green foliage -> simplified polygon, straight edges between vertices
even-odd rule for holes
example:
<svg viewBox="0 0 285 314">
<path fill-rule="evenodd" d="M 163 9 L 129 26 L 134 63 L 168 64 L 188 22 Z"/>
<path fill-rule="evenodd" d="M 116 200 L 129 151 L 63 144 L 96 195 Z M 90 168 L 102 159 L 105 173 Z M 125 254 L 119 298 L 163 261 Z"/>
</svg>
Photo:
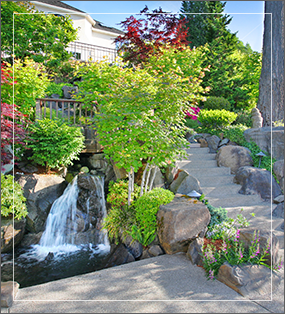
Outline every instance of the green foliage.
<svg viewBox="0 0 285 314">
<path fill-rule="evenodd" d="M 274 121 L 273 123 L 275 128 L 276 127 L 280 126 L 284 127 L 284 120 L 282 119 L 283 120 Z"/>
<path fill-rule="evenodd" d="M 184 148 L 187 142 L 184 138 L 186 130 L 184 124 L 185 112 L 189 106 L 202 98 L 200 94 L 204 91 L 200 86 L 203 74 L 201 70 L 199 57 L 201 52 L 188 49 L 177 51 L 170 48 L 161 48 L 161 54 L 157 57 L 150 57 L 149 62 L 134 69 L 130 68 L 118 58 L 116 64 L 110 65 L 108 61 L 103 61 L 99 63 L 91 63 L 81 69 L 82 81 L 78 83 L 80 92 L 76 98 L 90 106 L 97 102 L 98 113 L 95 117 L 97 131 L 106 156 L 114 160 L 119 168 L 124 167 L 128 172 L 133 168 L 135 173 L 142 165 L 142 159 L 148 160 L 150 164 L 159 166 L 169 160 L 174 160 L 179 153 L 184 154 Z"/>
<path fill-rule="evenodd" d="M 139 241 L 142 245 L 147 246 L 154 240 L 156 229 L 156 214 L 159 209 L 159 206 L 171 202 L 174 196 L 172 192 L 160 188 L 156 188 L 148 192 L 141 196 L 139 196 L 139 192 L 140 188 L 135 184 L 133 193 L 132 194 L 133 201 L 129 207 L 128 204 L 128 182 L 121 180 L 118 182 L 110 182 L 109 187 L 109 192 L 107 197 L 107 201 L 111 206 L 107 216 L 104 220 L 103 228 L 107 230 L 110 239 L 114 239 L 117 244 L 120 238 L 125 238 L 128 234 L 135 240 Z"/>
<path fill-rule="evenodd" d="M 239 240 L 240 236 L 239 235 L 240 231 L 236 229 L 235 233 L 229 236 L 225 236 L 223 240 L 222 248 L 218 250 L 215 248 L 213 244 L 207 246 L 203 251 L 203 266 L 206 272 L 206 277 L 209 279 L 214 279 L 218 274 L 220 267 L 227 261 L 231 266 L 245 264 L 258 265 L 262 265 L 275 270 L 280 270 L 282 266 L 282 262 L 281 261 L 275 265 L 269 266 L 265 263 L 266 257 L 270 255 L 270 239 L 268 239 L 267 246 L 261 252 L 259 240 L 260 242 L 259 232 L 254 232 L 249 248 L 245 249 L 243 242 Z"/>
<path fill-rule="evenodd" d="M 228 32 L 227 25 L 231 22 L 232 18 L 228 15 L 217 14 L 213 14 L 213 13 L 223 13 L 224 8 L 226 3 L 219 1 L 182 1 L 182 6 L 180 11 L 183 13 L 204 13 L 202 14 L 182 14 L 181 17 L 186 19 L 186 25 L 189 29 L 189 33 L 187 37 L 188 41 L 190 41 L 190 46 L 191 48 L 205 45 L 208 42 L 212 42 L 216 38 L 220 37 L 224 33 Z M 212 13 L 212 14 L 205 14 L 206 13 Z"/>
<path fill-rule="evenodd" d="M 210 96 L 224 97 L 231 103 L 231 108 L 237 110 L 249 110 L 256 106 L 259 92 L 259 79 L 261 71 L 261 54 L 257 52 L 253 52 L 248 49 L 244 51 L 241 50 L 242 43 L 237 41 L 230 46 L 226 46 L 226 42 L 222 39 L 219 43 L 214 41 L 213 43 L 207 44 L 202 48 L 204 52 L 203 66 L 210 66 L 210 71 L 206 73 L 202 86 L 209 86 L 211 90 L 210 92 Z"/>
<path fill-rule="evenodd" d="M 107 197 L 107 201 L 111 206 L 107 216 L 104 220 L 103 224 L 103 228 L 107 230 L 110 239 L 115 241 L 118 245 L 120 237 L 125 238 L 131 230 L 136 221 L 135 210 L 132 202 L 132 206 L 128 206 L 128 181 L 121 180 L 117 182 L 110 181 L 109 186 L 109 191 Z M 134 183 L 134 192 L 131 194 L 132 200 L 136 200 L 139 196 L 140 188 Z"/>
<path fill-rule="evenodd" d="M 34 9 L 30 2 L 25 2 L 3 1 L 1 4 L 1 50 L 11 56 L 14 52 L 15 57 L 22 60 L 26 57 L 30 57 L 37 62 L 43 63 L 50 69 L 56 69 L 61 61 L 69 59 L 71 54 L 66 51 L 68 44 L 76 39 L 78 31 L 73 28 L 73 24 L 71 18 L 67 16 L 57 16 L 54 14 L 41 13 Z M 13 12 L 14 13 L 14 20 L 13 21 Z M 25 13 L 23 14 L 16 14 L 18 13 Z M 14 38 L 13 36 L 14 29 Z"/>
<path fill-rule="evenodd" d="M 47 119 L 39 120 L 29 126 L 30 134 L 30 139 L 27 145 L 28 148 L 32 149 L 32 156 L 28 158 L 41 165 L 45 165 L 47 170 L 50 168 L 59 168 L 63 166 L 73 165 L 72 160 L 79 160 L 78 156 L 84 147 L 84 137 L 81 132 L 80 128 L 75 127 L 71 127 L 58 120 L 52 120 L 45 118 Z"/>
<path fill-rule="evenodd" d="M 174 199 L 174 195 L 171 191 L 160 188 L 154 188 L 154 189 L 146 193 L 137 199 L 134 204 L 136 216 L 136 225 L 132 226 L 131 232 L 129 232 L 133 239 L 138 241 L 144 246 L 148 246 L 154 239 L 156 235 L 156 231 L 157 225 L 156 215 L 159 209 L 160 205 L 164 205 L 169 203 Z"/>
<path fill-rule="evenodd" d="M 243 134 L 246 129 L 249 128 L 244 125 L 240 124 L 238 125 L 231 125 L 221 129 L 214 129 L 211 127 L 198 127 L 197 132 L 203 133 L 203 132 L 219 136 L 222 132 L 224 138 L 228 138 L 230 141 L 234 142 L 239 145 L 247 148 L 250 150 L 250 154 L 253 160 L 253 166 L 258 168 L 259 164 L 259 157 L 255 156 L 261 151 L 267 156 L 262 157 L 261 161 L 260 168 L 265 169 L 271 172 L 275 179 L 277 179 L 275 174 L 273 173 L 271 165 L 276 161 L 273 157 L 271 163 L 271 156 L 266 152 L 260 149 L 258 145 L 254 141 L 247 142 Z"/>
<path fill-rule="evenodd" d="M 225 221 L 227 221 L 228 217 L 227 214 L 227 210 L 221 207 L 217 208 L 209 204 L 207 204 L 207 207 L 210 213 L 211 217 L 210 224 L 209 222 L 208 228 L 210 229 L 215 225 L 219 224 Z"/>
<path fill-rule="evenodd" d="M 198 128 L 199 126 L 199 122 L 197 120 L 189 119 L 191 118 L 186 118 L 185 121 L 185 126 L 191 129 L 195 129 L 194 130 Z"/>
<path fill-rule="evenodd" d="M 250 225 L 248 221 L 242 214 L 243 208 L 237 216 L 236 219 L 229 218 L 227 215 L 227 210 L 221 207 L 217 208 L 209 204 L 209 201 L 206 199 L 204 194 L 198 199 L 203 202 L 207 207 L 210 213 L 211 217 L 210 221 L 207 227 L 206 237 L 213 240 L 220 239 L 224 239 L 225 237 L 229 237 L 236 233 L 236 227 L 247 227 Z M 253 217 L 256 215 L 252 212 L 251 216 Z"/>
<path fill-rule="evenodd" d="M 73 85 L 69 83 L 62 83 L 58 84 L 54 82 L 50 82 L 45 91 L 45 95 L 48 97 L 51 97 L 52 94 L 57 94 L 61 97 L 59 98 L 63 98 L 63 94 L 62 87 L 64 86 L 68 86 L 73 87 Z"/>
<path fill-rule="evenodd" d="M 235 121 L 232 123 L 235 125 L 243 125 L 247 127 L 248 128 L 252 128 L 252 127 L 251 110 L 243 110 L 241 111 L 237 111 L 237 117 Z"/>
<path fill-rule="evenodd" d="M 233 112 L 228 111 L 223 109 L 221 110 L 208 110 L 204 109 L 200 111 L 198 119 L 201 123 L 203 128 L 204 127 L 211 128 L 215 129 L 218 128 L 220 129 L 224 127 L 228 126 L 236 119 L 237 115 Z"/>
<path fill-rule="evenodd" d="M 45 96 L 45 91 L 49 83 L 48 75 L 47 75 L 45 67 L 41 64 L 37 63 L 31 59 L 25 58 L 24 61 L 18 60 L 14 60 L 14 68 L 11 64 L 7 63 L 5 64 L 7 69 L 13 71 L 13 67 L 14 69 L 14 84 L 2 84 L 1 89 L 1 94 L 2 102 L 10 104 L 16 103 L 18 110 L 32 118 L 34 117 L 36 102 L 36 98 L 40 98 Z M 14 91 L 14 99 L 13 96 L 13 89 Z"/>
<path fill-rule="evenodd" d="M 117 181 L 119 182 L 110 181 L 109 186 L 109 192 L 107 197 L 107 201 L 111 206 L 113 208 L 121 208 L 127 204 L 128 196 L 128 182 L 123 180 Z M 135 183 L 134 185 L 134 192 L 132 192 L 132 200 L 136 200 L 139 196 L 140 188 Z"/>
<path fill-rule="evenodd" d="M 222 97 L 219 97 L 209 96 L 203 105 L 203 109 L 212 110 L 221 110 L 223 109 L 229 111 L 231 110 L 231 105 L 228 100 Z"/>
<path fill-rule="evenodd" d="M 26 217 L 28 213 L 26 207 L 25 203 L 26 199 L 23 195 L 22 189 L 19 183 L 14 181 L 14 177 L 11 175 L 5 175 L 1 173 L 1 216 L 6 217 L 14 213 L 14 219 L 21 219 L 22 217 Z"/>
</svg>

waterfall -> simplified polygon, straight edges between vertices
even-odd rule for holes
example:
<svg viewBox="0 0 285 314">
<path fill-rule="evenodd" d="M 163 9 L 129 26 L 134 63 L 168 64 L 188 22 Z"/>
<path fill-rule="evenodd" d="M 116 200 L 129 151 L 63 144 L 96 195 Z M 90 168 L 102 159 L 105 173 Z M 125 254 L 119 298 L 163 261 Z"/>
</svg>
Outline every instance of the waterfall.
<svg viewBox="0 0 285 314">
<path fill-rule="evenodd" d="M 93 244 L 100 250 L 105 251 L 109 251 L 110 247 L 106 230 L 101 230 L 101 221 L 107 216 L 104 193 L 104 179 L 95 176 L 88 176 L 88 179 L 92 178 L 96 188 L 96 195 L 100 204 L 100 219 L 96 226 L 92 226 L 89 220 L 89 202 L 91 195 L 86 201 L 87 214 L 85 214 L 79 211 L 77 202 L 80 190 L 78 183 L 78 175 L 73 180 L 67 187 L 61 197 L 60 197 L 54 202 L 52 206 L 46 222 L 46 227 L 40 240 L 39 245 L 34 245 L 38 255 L 41 256 L 46 256 L 49 252 L 63 254 L 63 253 L 72 252 L 82 249 L 82 246 L 86 245 L 91 248 Z M 85 229 L 94 233 L 95 231 L 99 234 L 96 239 L 96 243 L 89 243 L 89 232 L 84 233 Z M 84 230 L 78 230 L 78 221 L 84 221 Z M 78 234 L 80 234 L 79 240 L 84 243 L 78 243 Z"/>
<path fill-rule="evenodd" d="M 49 247 L 56 247 L 61 246 L 67 244 L 74 244 L 74 234 L 76 233 L 75 218 L 76 214 L 78 193 L 79 191 L 77 184 L 77 175 L 72 182 L 67 187 L 64 192 L 62 196 L 55 201 L 52 206 L 46 222 L 46 228 L 41 238 L 40 242 L 40 246 Z"/>
</svg>

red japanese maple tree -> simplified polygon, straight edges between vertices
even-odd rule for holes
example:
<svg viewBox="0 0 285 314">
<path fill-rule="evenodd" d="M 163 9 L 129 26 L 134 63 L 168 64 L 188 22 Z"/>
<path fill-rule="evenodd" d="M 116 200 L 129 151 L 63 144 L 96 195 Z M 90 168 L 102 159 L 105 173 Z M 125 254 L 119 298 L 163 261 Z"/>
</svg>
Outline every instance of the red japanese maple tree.
<svg viewBox="0 0 285 314">
<path fill-rule="evenodd" d="M 10 162 L 13 157 L 12 153 L 6 147 L 14 143 L 25 145 L 23 141 L 26 136 L 24 128 L 24 116 L 21 112 L 17 110 L 15 105 L 11 104 L 3 103 L 1 101 L 1 166 Z M 17 82 L 12 82 L 11 71 L 6 69 L 4 64 L 1 64 L 1 84 L 7 84 L 11 85 Z"/>
<path fill-rule="evenodd" d="M 152 13 L 148 13 L 148 8 L 146 5 L 143 10 L 140 11 L 140 15 L 144 15 L 146 17 L 137 19 L 133 16 L 130 17 L 120 23 L 124 30 L 125 34 L 116 38 L 115 43 L 120 44 L 119 52 L 123 52 L 122 55 L 125 61 L 129 61 L 133 64 L 137 64 L 147 60 L 149 55 L 159 52 L 159 47 L 163 45 L 168 44 L 178 49 L 183 49 L 184 46 L 189 44 L 186 38 L 189 34 L 187 33 L 188 29 L 185 26 L 185 19 L 180 19 L 173 14 L 164 12 L 161 8 L 153 10 Z"/>
</svg>

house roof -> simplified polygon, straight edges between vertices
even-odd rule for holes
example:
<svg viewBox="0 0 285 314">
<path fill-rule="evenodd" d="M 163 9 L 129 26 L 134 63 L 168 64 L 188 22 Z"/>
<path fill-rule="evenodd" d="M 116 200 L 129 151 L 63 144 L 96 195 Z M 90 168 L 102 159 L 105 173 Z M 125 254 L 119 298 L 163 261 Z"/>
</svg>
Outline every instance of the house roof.
<svg viewBox="0 0 285 314">
<path fill-rule="evenodd" d="M 96 23 L 97 24 L 93 25 L 93 28 L 97 29 L 111 32 L 116 33 L 122 35 L 124 34 L 124 32 L 115 28 L 106 26 L 104 25 L 102 25 L 102 23 L 96 20 L 95 19 Z"/>
<path fill-rule="evenodd" d="M 59 7 L 66 9 L 75 11 L 83 13 L 87 13 L 83 11 L 64 3 L 58 0 L 36 0 L 36 1 Z M 100 22 L 96 20 L 93 20 L 97 23 L 93 26 L 93 28 L 110 32 L 122 35 L 124 34 L 124 32 L 118 29 L 111 27 L 109 27 L 104 25 Z"/>
<path fill-rule="evenodd" d="M 78 12 L 85 13 L 85 12 L 69 5 L 57 0 L 35 0 L 38 2 L 46 3 L 46 4 L 55 6 L 70 10 L 76 11 Z"/>
</svg>

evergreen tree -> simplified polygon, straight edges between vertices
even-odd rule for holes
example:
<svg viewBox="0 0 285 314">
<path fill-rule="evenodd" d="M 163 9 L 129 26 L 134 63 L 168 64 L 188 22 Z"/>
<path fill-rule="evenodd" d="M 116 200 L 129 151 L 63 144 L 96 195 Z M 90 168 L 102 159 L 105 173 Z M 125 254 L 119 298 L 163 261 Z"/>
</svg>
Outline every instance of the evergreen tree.
<svg viewBox="0 0 285 314">
<path fill-rule="evenodd" d="M 250 45 L 245 46 L 238 39 L 236 33 L 232 33 L 227 28 L 232 19 L 229 15 L 223 13 L 226 2 L 216 1 L 182 1 L 181 13 L 180 17 L 186 19 L 185 27 L 188 27 L 188 34 L 187 38 L 190 42 L 190 48 L 202 46 L 204 54 L 203 67 L 210 70 L 205 72 L 202 85 L 204 88 L 210 86 L 209 96 L 224 97 L 232 104 L 232 110 L 240 110 L 253 107 L 256 103 L 258 79 L 255 73 L 259 74 L 260 68 L 260 54 L 252 51 Z M 203 14 L 184 14 L 186 13 L 205 13 Z"/>
<path fill-rule="evenodd" d="M 190 43 L 191 48 L 205 45 L 207 43 L 211 43 L 215 39 L 228 34 L 229 32 L 226 27 L 231 22 L 232 18 L 228 15 L 222 14 L 224 10 L 226 2 L 216 1 L 182 1 L 182 6 L 180 12 L 185 13 L 180 15 L 181 18 L 185 18 L 186 22 L 185 26 L 189 29 L 187 38 Z M 190 14 L 184 14 L 189 12 Z"/>
</svg>

